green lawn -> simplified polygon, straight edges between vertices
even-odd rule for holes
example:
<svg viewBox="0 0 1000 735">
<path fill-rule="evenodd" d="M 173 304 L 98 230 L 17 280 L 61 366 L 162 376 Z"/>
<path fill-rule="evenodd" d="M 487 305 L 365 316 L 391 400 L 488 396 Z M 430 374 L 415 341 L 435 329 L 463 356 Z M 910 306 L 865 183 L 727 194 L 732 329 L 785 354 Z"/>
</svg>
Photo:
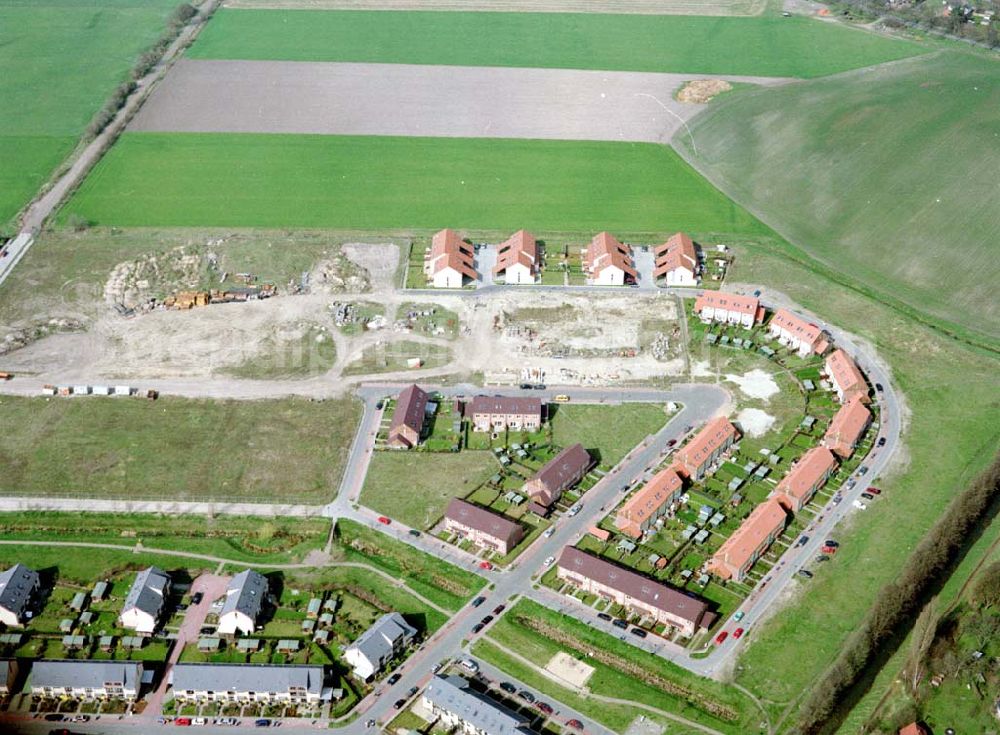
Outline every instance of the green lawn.
<svg viewBox="0 0 1000 735">
<path fill-rule="evenodd" d="M 458 453 L 439 453 L 383 451 L 374 453 L 361 495 L 361 502 L 368 507 L 418 529 L 426 529 L 441 518 L 448 503 L 453 497 L 466 495 L 499 471 L 499 465 L 489 451 L 465 451 Z"/>
<path fill-rule="evenodd" d="M 0 400 L 0 421 L 6 430 L 0 434 L 0 493 L 10 495 L 43 495 L 143 499 L 195 500 L 236 500 L 266 502 L 322 503 L 330 499 L 338 486 L 359 416 L 359 403 L 350 398 L 313 402 L 303 399 L 256 401 L 209 401 L 165 397 L 153 402 L 130 399 L 96 398 L 81 400 L 5 397 Z"/>
<path fill-rule="evenodd" d="M 867 71 L 778 88 L 742 90 L 726 97 L 691 125 L 698 155 L 694 155 L 687 137 L 678 140 L 695 164 L 734 198 L 755 212 L 800 249 L 838 272 L 851 287 L 864 287 L 921 312 L 962 326 L 951 329 L 971 332 L 996 344 L 1000 338 L 1000 300 L 995 289 L 1000 273 L 995 244 L 1000 240 L 1000 221 L 992 206 L 998 198 L 1000 106 L 1000 61 L 971 54 L 947 52 Z M 956 257 L 941 258 L 942 247 L 948 247 Z"/>
<path fill-rule="evenodd" d="M 990 461 L 1000 445 L 1000 432 L 996 423 L 997 357 L 946 337 L 877 302 L 835 284 L 788 259 L 772 256 L 770 244 L 759 247 L 738 249 L 734 278 L 739 281 L 772 285 L 824 317 L 878 346 L 879 354 L 892 366 L 894 381 L 907 402 L 909 416 L 899 468 L 891 477 L 877 479 L 884 492 L 875 508 L 852 519 L 849 526 L 838 531 L 841 548 L 834 560 L 818 568 L 807 592 L 753 632 L 736 674 L 736 681 L 772 703 L 776 714 L 793 701 L 827 667 L 864 614 L 880 586 L 892 581 L 905 559 L 950 500 Z"/>
<path fill-rule="evenodd" d="M 580 231 L 618 230 L 659 232 L 669 230 L 763 233 L 765 228 L 700 177 L 668 147 L 648 144 L 561 141 L 243 134 L 182 134 L 130 133 L 122 136 L 63 210 L 61 218 L 75 213 L 93 222 L 121 226 L 317 227 L 353 229 L 438 228 L 448 225 L 512 231 L 516 229 Z"/>
<path fill-rule="evenodd" d="M 0 7 L 0 98 L 4 103 L 4 113 L 0 119 L 0 227 L 24 205 L 71 150 L 92 117 L 119 82 L 123 81 L 136 58 L 163 32 L 168 14 L 177 6 L 177 0 L 111 0 L 99 3 L 88 0 L 1 0 Z"/>
<path fill-rule="evenodd" d="M 751 18 L 557 13 L 292 11 L 222 9 L 188 53 L 195 58 L 374 62 L 479 66 L 538 67 L 812 77 L 880 63 L 926 51 L 919 44 L 885 39 L 842 26 L 801 18 L 770 16 Z"/>
<path fill-rule="evenodd" d="M 586 449 L 596 450 L 602 464 L 615 465 L 648 435 L 654 433 L 664 426 L 668 418 L 662 405 L 630 403 L 614 406 L 555 404 L 549 408 L 556 411 L 552 420 L 554 443 L 562 448 L 577 442 L 582 443 Z"/>
</svg>

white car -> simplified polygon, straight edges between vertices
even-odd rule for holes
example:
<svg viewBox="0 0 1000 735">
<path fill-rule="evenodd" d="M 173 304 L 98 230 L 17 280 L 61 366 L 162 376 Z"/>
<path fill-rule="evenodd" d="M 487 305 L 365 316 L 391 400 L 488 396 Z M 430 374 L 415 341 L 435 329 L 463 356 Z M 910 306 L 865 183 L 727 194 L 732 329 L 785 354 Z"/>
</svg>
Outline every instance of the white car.
<svg viewBox="0 0 1000 735">
<path fill-rule="evenodd" d="M 554 562 L 556 557 L 550 556 L 546 558 L 544 562 L 545 566 L 551 566 Z"/>
<path fill-rule="evenodd" d="M 854 507 L 860 510 L 866 510 L 868 506 L 860 500 L 857 499 L 852 502 Z"/>
<path fill-rule="evenodd" d="M 554 533 L 555 530 L 554 527 L 550 527 L 543 533 L 543 537 L 547 538 L 551 537 Z"/>
</svg>

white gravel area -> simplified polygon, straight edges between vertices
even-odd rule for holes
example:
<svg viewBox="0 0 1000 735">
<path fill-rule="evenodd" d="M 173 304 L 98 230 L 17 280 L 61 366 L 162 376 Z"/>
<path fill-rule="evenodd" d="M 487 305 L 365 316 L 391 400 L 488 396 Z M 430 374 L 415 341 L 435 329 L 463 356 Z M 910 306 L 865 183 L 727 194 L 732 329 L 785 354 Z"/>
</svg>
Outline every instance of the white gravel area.
<svg viewBox="0 0 1000 735">
<path fill-rule="evenodd" d="M 776 421 L 775 417 L 760 409 L 754 408 L 747 408 L 740 411 L 735 417 L 744 434 L 752 438 L 756 438 L 762 436 L 767 433 Z"/>
<path fill-rule="evenodd" d="M 748 397 L 767 400 L 781 390 L 771 374 L 760 369 L 755 369 L 741 375 L 726 374 L 724 379 L 737 385 L 742 393 Z"/>
</svg>

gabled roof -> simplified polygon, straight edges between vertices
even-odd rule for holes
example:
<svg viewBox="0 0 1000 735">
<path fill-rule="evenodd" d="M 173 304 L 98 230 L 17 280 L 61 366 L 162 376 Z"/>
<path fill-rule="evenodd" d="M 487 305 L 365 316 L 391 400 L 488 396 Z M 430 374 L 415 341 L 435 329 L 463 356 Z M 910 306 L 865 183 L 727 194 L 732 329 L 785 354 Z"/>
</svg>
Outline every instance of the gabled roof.
<svg viewBox="0 0 1000 735">
<path fill-rule="evenodd" d="M 627 532 L 636 537 L 641 535 L 641 525 L 646 519 L 655 514 L 682 489 L 683 483 L 681 478 L 671 466 L 660 471 L 624 504 L 617 515 L 615 522 L 616 527 Z"/>
<path fill-rule="evenodd" d="M 320 666 L 297 665 L 178 663 L 173 666 L 173 686 L 175 691 L 208 691 L 223 692 L 227 691 L 264 693 L 268 692 L 283 693 L 300 686 L 309 694 L 320 695 L 324 684 L 324 668 Z"/>
<path fill-rule="evenodd" d="M 545 487 L 549 489 L 559 488 L 572 478 L 586 471 L 594 461 L 582 444 L 577 443 L 563 450 L 540 469 L 528 482 L 538 481 Z"/>
<path fill-rule="evenodd" d="M 726 563 L 734 567 L 742 567 L 753 555 L 765 540 L 779 528 L 783 528 L 787 520 L 786 510 L 773 497 L 757 506 L 730 537 L 726 539 L 712 558 L 712 562 L 719 564 Z"/>
<path fill-rule="evenodd" d="M 474 279 L 478 276 L 473 265 L 474 256 L 471 246 L 464 242 L 457 232 L 450 229 L 444 229 L 433 235 L 431 248 L 427 259 L 430 265 L 430 274 L 433 275 L 446 268 L 450 267 L 464 276 Z"/>
<path fill-rule="evenodd" d="M 125 599 L 123 612 L 134 609 L 141 611 L 155 618 L 159 616 L 170 588 L 170 577 L 162 570 L 152 565 L 138 574 Z"/>
<path fill-rule="evenodd" d="M 542 406 L 541 399 L 536 397 L 488 396 L 478 395 L 473 398 L 466 415 L 473 416 L 477 414 L 502 415 L 536 415 L 541 416 Z"/>
<path fill-rule="evenodd" d="M 779 309 L 774 313 L 769 326 L 774 327 L 779 327 L 797 339 L 815 347 L 823 341 L 823 332 L 821 328 L 802 317 L 785 309 Z"/>
<path fill-rule="evenodd" d="M 236 612 L 243 614 L 255 622 L 260 614 L 267 594 L 269 585 L 266 577 L 257 572 L 247 569 L 234 576 L 227 585 L 226 598 L 219 617 Z"/>
<path fill-rule="evenodd" d="M 409 428 L 419 435 L 423 427 L 426 407 L 430 395 L 414 384 L 406 388 L 399 394 L 390 425 L 389 435 L 402 426 Z"/>
<path fill-rule="evenodd" d="M 538 269 L 538 248 L 535 236 L 523 229 L 517 232 L 504 242 L 499 245 L 497 251 L 497 261 L 493 270 L 494 274 L 499 273 L 518 263 L 525 266 L 534 274 Z"/>
<path fill-rule="evenodd" d="M 825 364 L 826 372 L 847 398 L 854 394 L 863 400 L 867 401 L 868 387 L 864 376 L 852 358 L 842 349 L 837 349 L 826 358 Z"/>
<path fill-rule="evenodd" d="M 756 321 L 763 319 L 764 311 L 756 297 L 717 291 L 705 291 L 696 298 L 694 310 L 697 314 L 705 307 L 739 313 L 750 316 Z"/>
<path fill-rule="evenodd" d="M 687 234 L 679 232 L 673 235 L 664 243 L 654 248 L 655 263 L 654 270 L 654 277 L 660 277 L 679 268 L 686 268 L 692 272 L 696 272 L 698 263 L 696 250 L 693 242 Z"/>
<path fill-rule="evenodd" d="M 613 266 L 618 268 L 628 275 L 634 278 L 637 274 L 631 263 L 631 248 L 623 244 L 607 232 L 601 232 L 593 238 L 585 256 L 585 266 L 587 270 L 596 274 L 602 272 L 605 268 Z"/>
<path fill-rule="evenodd" d="M 493 735 L 530 735 L 530 720 L 489 697 L 472 690 L 464 678 L 456 676 L 444 677 L 436 674 L 431 680 L 423 695 L 433 706 L 441 710 L 447 711 L 477 732 L 484 732 Z"/>
<path fill-rule="evenodd" d="M 452 498 L 445 512 L 445 518 L 453 520 L 463 525 L 496 538 L 501 539 L 509 545 L 513 545 L 521 537 L 522 529 L 517 523 L 489 510 L 459 498 Z"/>
<path fill-rule="evenodd" d="M 353 642 L 347 649 L 356 649 L 370 662 L 376 663 L 391 654 L 394 649 L 394 643 L 406 639 L 411 639 L 416 635 L 417 631 L 405 621 L 402 615 L 397 612 L 392 612 L 384 615 L 377 619 L 374 624 Z"/>
<path fill-rule="evenodd" d="M 0 574 L 0 606 L 21 618 L 25 613 L 34 593 L 40 587 L 40 579 L 37 573 L 22 564 L 18 563 Z"/>
<path fill-rule="evenodd" d="M 141 681 L 142 667 L 141 662 L 118 661 L 71 660 L 40 660 L 34 662 L 31 668 L 31 686 L 62 688 L 66 687 L 103 689 L 107 683 L 121 684 L 125 689 L 138 690 Z"/>
<path fill-rule="evenodd" d="M 853 448 L 867 427 L 872 417 L 870 412 L 858 397 L 854 397 L 842 406 L 835 415 L 823 439 L 823 444 L 842 457 L 849 457 L 853 452 Z"/>
<path fill-rule="evenodd" d="M 704 426 L 695 436 L 676 453 L 676 460 L 690 472 L 701 466 L 708 457 L 731 439 L 735 440 L 740 435 L 735 426 L 725 417 L 717 417 Z"/>
<path fill-rule="evenodd" d="M 799 501 L 805 498 L 809 493 L 822 479 L 836 468 L 838 462 L 830 450 L 822 446 L 818 446 L 810 449 L 802 456 L 790 471 L 778 484 L 776 488 L 776 493 L 783 493 L 789 497 Z"/>
<path fill-rule="evenodd" d="M 705 601 L 688 595 L 662 583 L 571 546 L 564 548 L 558 562 L 559 568 L 569 571 L 623 593 L 656 609 L 688 621 L 697 626 L 708 607 Z"/>
</svg>

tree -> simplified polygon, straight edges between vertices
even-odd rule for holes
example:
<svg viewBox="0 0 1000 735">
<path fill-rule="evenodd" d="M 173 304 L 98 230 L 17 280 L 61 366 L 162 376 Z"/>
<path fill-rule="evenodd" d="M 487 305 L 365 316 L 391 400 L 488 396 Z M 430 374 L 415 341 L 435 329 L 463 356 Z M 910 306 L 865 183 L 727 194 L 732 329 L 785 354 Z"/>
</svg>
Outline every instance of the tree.
<svg viewBox="0 0 1000 735">
<path fill-rule="evenodd" d="M 926 672 L 927 654 L 935 638 L 938 627 L 939 618 L 938 607 L 938 598 L 934 596 L 923 609 L 915 622 L 911 638 L 911 644 L 904 667 L 904 681 L 911 694 L 915 696 L 919 685 Z"/>
<path fill-rule="evenodd" d="M 973 585 L 970 596 L 975 603 L 987 609 L 1000 606 L 1000 560 L 993 563 L 981 571 Z"/>
</svg>

